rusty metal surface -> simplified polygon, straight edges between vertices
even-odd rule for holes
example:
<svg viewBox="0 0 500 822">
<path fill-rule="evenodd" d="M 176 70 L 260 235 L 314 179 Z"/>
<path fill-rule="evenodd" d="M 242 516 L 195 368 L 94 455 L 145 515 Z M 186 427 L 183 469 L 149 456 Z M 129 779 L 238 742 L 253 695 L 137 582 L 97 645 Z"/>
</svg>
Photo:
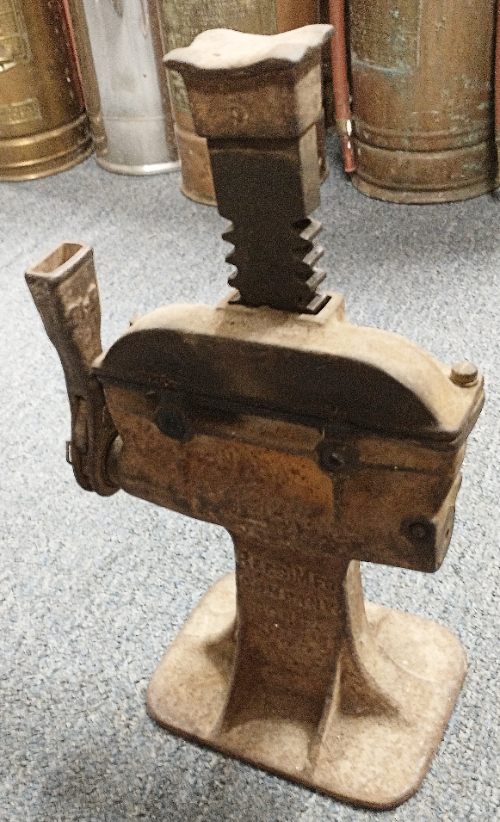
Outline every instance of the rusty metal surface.
<svg viewBox="0 0 500 822">
<path fill-rule="evenodd" d="M 83 90 L 89 112 L 96 145 L 96 160 L 106 169 L 115 173 L 146 175 L 179 170 L 167 79 L 162 64 L 163 53 L 157 4 L 156 0 L 136 0 L 132 3 L 119 4 L 110 0 L 66 0 L 70 8 L 80 60 Z"/>
<path fill-rule="evenodd" d="M 345 323 L 341 295 L 331 294 L 317 313 L 235 304 L 232 293 L 218 306 L 169 306 L 137 319 L 106 353 L 100 353 L 97 291 L 87 249 L 64 247 L 28 273 L 28 281 L 49 334 L 58 349 L 66 374 L 70 403 L 83 394 L 92 408 L 86 451 L 104 470 L 104 482 L 153 503 L 225 528 L 234 540 L 236 575 L 221 579 L 200 603 L 161 662 L 150 683 L 147 700 L 150 716 L 175 732 L 355 804 L 377 808 L 393 807 L 408 798 L 419 787 L 443 734 L 466 672 L 465 656 L 458 640 L 437 623 L 364 602 L 358 563 L 362 560 L 431 573 L 439 568 L 449 547 L 467 437 L 483 403 L 483 379 L 471 363 L 442 364 L 402 337 Z M 241 35 L 219 33 L 217 54 L 206 49 L 174 54 L 175 65 L 186 66 L 187 89 L 196 88 L 194 115 L 212 150 L 230 159 L 231 171 L 248 168 L 263 185 L 281 184 L 283 152 L 294 156 L 291 188 L 272 195 L 276 213 L 266 212 L 271 225 L 294 224 L 297 207 L 305 214 L 318 202 L 318 174 L 298 159 L 297 144 L 312 131 L 317 94 L 312 94 L 311 66 L 318 68 L 324 29 L 279 39 L 250 38 L 242 50 Z M 252 226 L 257 219 L 251 186 L 240 185 L 239 198 L 219 174 L 224 203 L 239 210 L 241 232 L 238 254 L 255 254 Z M 250 282 L 267 300 L 265 277 Z M 216 62 L 213 74 L 199 71 L 207 60 Z M 251 103 L 262 98 L 268 104 L 256 111 Z M 98 396 L 89 390 L 89 380 L 100 387 Z M 304 224 L 302 233 L 314 234 L 314 225 Z M 258 162 L 248 163 L 253 145 Z"/>
<path fill-rule="evenodd" d="M 326 432 L 330 430 L 344 431 L 347 438 L 362 430 L 421 440 L 436 448 L 453 448 L 465 440 L 480 411 L 483 395 L 482 379 L 478 376 L 460 385 L 456 368 L 446 368 L 405 339 L 383 330 L 355 326 L 343 322 L 343 302 L 340 295 L 331 294 L 328 304 L 316 315 L 295 315 L 263 309 L 259 311 L 233 304 L 231 296 L 215 309 L 207 306 L 168 306 L 136 321 L 127 334 L 121 337 L 93 367 L 101 382 L 111 381 L 159 396 L 166 391 L 194 408 L 205 408 L 217 412 L 252 413 L 275 418 L 287 418 L 299 423 L 312 422 Z"/>
<path fill-rule="evenodd" d="M 0 179 L 13 181 L 41 177 L 69 168 L 87 157 L 92 152 L 92 141 L 70 42 L 62 0 L 34 3 L 27 0 L 0 0 Z"/>
<path fill-rule="evenodd" d="M 120 456 L 120 485 L 133 494 L 192 516 L 225 525 L 231 534 L 259 534 L 266 522 L 273 520 L 276 539 L 289 547 L 309 533 L 310 549 L 322 553 L 432 572 L 441 565 L 449 544 L 455 499 L 459 486 L 458 475 L 465 451 L 460 441 L 438 450 L 433 442 L 417 436 L 402 438 L 387 431 L 377 433 L 367 428 L 329 425 L 255 412 L 252 408 L 225 410 L 195 403 L 195 398 L 174 392 L 162 394 L 149 385 L 127 388 L 122 386 L 117 372 L 116 380 L 104 379 L 107 402 L 127 449 Z M 245 458 L 250 446 L 258 449 L 266 469 Z M 231 491 L 238 471 L 249 478 L 249 485 Z M 300 505 L 295 487 L 298 481 L 305 497 Z M 161 471 L 170 477 L 167 487 L 161 480 Z M 358 401 L 370 402 L 369 392 Z M 465 400 L 473 402 L 464 388 Z M 196 471 L 196 465 L 205 466 L 202 472 Z M 317 494 L 324 500 L 318 508 Z"/>
<path fill-rule="evenodd" d="M 493 51 L 497 0 L 448 0 L 438 3 L 431 0 L 349 0 L 349 27 L 354 139 L 357 169 L 352 181 L 364 193 L 394 202 L 437 202 L 471 198 L 494 188 L 496 167 L 493 116 L 494 56 Z"/>
</svg>

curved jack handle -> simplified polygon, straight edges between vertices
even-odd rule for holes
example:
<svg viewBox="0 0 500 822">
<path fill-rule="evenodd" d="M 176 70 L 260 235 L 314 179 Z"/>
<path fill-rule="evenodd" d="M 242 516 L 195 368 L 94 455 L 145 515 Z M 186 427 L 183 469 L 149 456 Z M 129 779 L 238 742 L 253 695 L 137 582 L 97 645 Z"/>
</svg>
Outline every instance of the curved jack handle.
<svg viewBox="0 0 500 822">
<path fill-rule="evenodd" d="M 64 243 L 43 260 L 26 272 L 26 280 L 46 331 L 58 354 L 64 371 L 71 412 L 71 439 L 67 444 L 67 460 L 72 465 L 76 481 L 85 489 L 107 496 L 119 490 L 107 473 L 107 460 L 110 448 L 117 434 L 106 404 L 103 389 L 92 372 L 92 363 L 102 351 L 100 332 L 100 305 L 92 249 L 80 244 Z"/>
</svg>

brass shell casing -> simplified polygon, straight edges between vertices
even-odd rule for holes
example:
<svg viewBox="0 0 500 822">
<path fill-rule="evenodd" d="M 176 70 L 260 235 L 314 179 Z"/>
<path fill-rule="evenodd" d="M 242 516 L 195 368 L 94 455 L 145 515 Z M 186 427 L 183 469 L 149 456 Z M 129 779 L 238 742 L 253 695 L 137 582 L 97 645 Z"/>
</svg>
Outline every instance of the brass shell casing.
<svg viewBox="0 0 500 822">
<path fill-rule="evenodd" d="M 75 64 L 70 45 L 67 24 L 61 0 L 48 0 L 42 3 L 34 3 L 27 0 L 0 0 L 0 179 L 14 181 L 43 177 L 69 168 L 86 158 L 93 150 L 92 142 Z"/>
<path fill-rule="evenodd" d="M 357 189 L 370 196 L 398 203 L 427 203 L 469 199 L 496 187 L 493 98 L 494 74 L 494 41 L 496 0 L 444 0 L 439 3 L 427 0 L 351 0 L 349 6 L 349 27 L 352 86 L 353 138 L 356 155 L 356 171 L 352 180 Z"/>
</svg>

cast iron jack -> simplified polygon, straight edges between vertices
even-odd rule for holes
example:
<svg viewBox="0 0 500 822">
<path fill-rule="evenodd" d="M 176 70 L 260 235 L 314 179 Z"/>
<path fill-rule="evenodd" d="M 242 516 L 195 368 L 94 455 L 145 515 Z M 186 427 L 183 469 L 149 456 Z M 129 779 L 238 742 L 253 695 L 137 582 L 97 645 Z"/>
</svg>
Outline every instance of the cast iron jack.
<svg viewBox="0 0 500 822">
<path fill-rule="evenodd" d="M 345 323 L 341 295 L 317 291 L 324 274 L 315 265 L 322 251 L 312 243 L 319 226 L 309 217 L 320 201 L 315 125 L 320 113 L 320 55 L 331 28 L 313 26 L 267 38 L 219 30 L 200 35 L 189 48 L 172 51 L 166 63 L 184 76 L 198 133 L 208 138 L 220 213 L 232 221 L 234 289 L 216 308 L 200 305 L 166 306 L 138 320 L 105 354 L 101 354 L 99 304 L 91 249 L 65 244 L 27 274 L 28 285 L 64 367 L 72 413 L 72 437 L 68 452 L 78 483 L 103 495 L 121 489 L 149 501 L 226 528 L 235 542 L 236 570 L 208 591 L 159 665 L 148 690 L 148 711 L 157 721 L 173 731 L 353 803 L 382 808 L 398 804 L 417 790 L 442 735 L 465 675 L 465 658 L 458 640 L 438 624 L 363 601 L 359 560 L 430 572 L 440 568 L 450 540 L 465 443 L 483 404 L 483 382 L 467 362 L 450 369 L 399 335 Z"/>
</svg>

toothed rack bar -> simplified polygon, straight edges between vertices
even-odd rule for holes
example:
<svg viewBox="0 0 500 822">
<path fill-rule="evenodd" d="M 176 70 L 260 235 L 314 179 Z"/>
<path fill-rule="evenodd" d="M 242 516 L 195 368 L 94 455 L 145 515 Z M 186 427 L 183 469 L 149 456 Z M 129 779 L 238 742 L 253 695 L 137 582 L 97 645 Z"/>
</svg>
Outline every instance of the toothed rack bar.
<svg viewBox="0 0 500 822">
<path fill-rule="evenodd" d="M 227 62 L 227 34 L 218 30 L 205 33 L 195 40 L 195 48 L 176 50 L 169 55 L 167 65 L 178 70 L 184 76 L 197 133 L 207 138 L 219 210 L 233 224 L 223 237 L 235 247 L 226 259 L 237 268 L 228 281 L 238 292 L 235 301 L 248 306 L 266 306 L 290 312 L 317 314 L 329 299 L 317 290 L 326 274 L 315 265 L 324 251 L 312 243 L 321 226 L 307 216 L 319 206 L 320 178 L 315 127 L 321 112 L 321 86 L 320 77 L 321 47 L 331 32 L 328 26 L 310 26 L 305 41 L 289 43 L 277 38 L 262 45 L 262 54 L 255 50 L 255 42 L 233 31 L 234 53 Z M 234 57 L 239 61 L 238 71 L 234 71 Z"/>
</svg>

